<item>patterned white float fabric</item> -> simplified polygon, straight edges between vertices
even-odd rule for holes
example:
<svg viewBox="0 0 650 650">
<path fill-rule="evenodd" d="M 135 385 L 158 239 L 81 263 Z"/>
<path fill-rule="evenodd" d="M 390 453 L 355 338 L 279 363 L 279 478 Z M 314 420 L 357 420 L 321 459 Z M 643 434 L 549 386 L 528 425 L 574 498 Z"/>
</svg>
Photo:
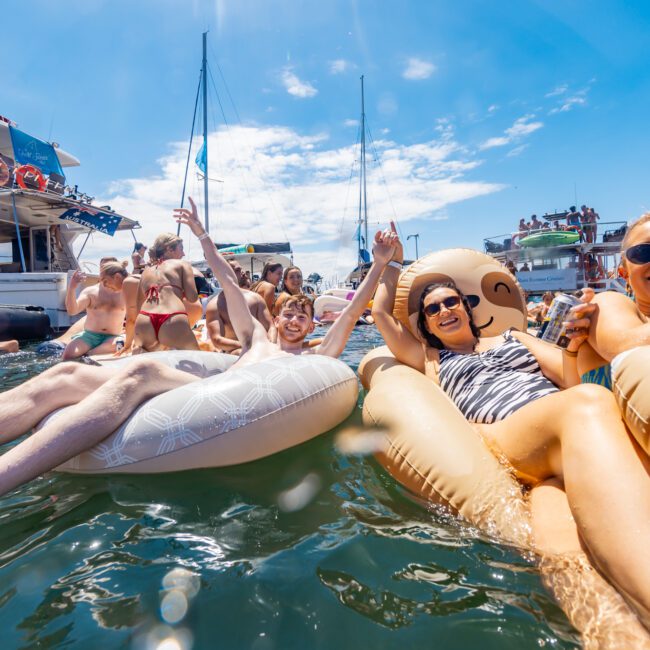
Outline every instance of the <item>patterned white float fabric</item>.
<svg viewBox="0 0 650 650">
<path fill-rule="evenodd" d="M 122 426 L 101 443 L 60 466 L 59 471 L 86 473 L 121 473 L 168 472 L 192 468 L 225 466 L 253 461 L 299 444 L 333 428 L 346 418 L 356 405 L 358 390 L 356 376 L 348 366 L 338 360 L 314 355 L 298 357 L 281 357 L 238 368 L 178 388 L 153 398 L 138 408 Z M 196 370 L 206 366 L 203 355 L 220 358 L 228 356 L 211 353 L 181 352 L 167 362 L 185 371 L 190 364 Z"/>
</svg>

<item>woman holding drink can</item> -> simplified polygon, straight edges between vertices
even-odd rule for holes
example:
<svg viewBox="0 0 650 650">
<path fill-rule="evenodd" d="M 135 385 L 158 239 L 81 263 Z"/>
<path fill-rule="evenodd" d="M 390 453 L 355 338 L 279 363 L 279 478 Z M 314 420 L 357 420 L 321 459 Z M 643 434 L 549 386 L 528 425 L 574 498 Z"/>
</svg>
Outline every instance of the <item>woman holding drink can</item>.
<svg viewBox="0 0 650 650">
<path fill-rule="evenodd" d="M 646 627 L 650 630 L 650 558 L 647 553 L 647 541 L 650 537 L 650 460 L 640 455 L 620 416 L 613 394 L 599 385 L 575 385 L 579 380 L 576 368 L 577 351 L 588 336 L 584 321 L 573 321 L 568 346 L 564 350 L 522 332 L 509 331 L 498 337 L 479 337 L 467 299 L 452 282 L 425 286 L 419 301 L 418 328 L 424 344 L 392 315 L 399 272 L 389 265 L 385 271 L 373 305 L 373 317 L 391 351 L 399 361 L 421 371 L 439 384 L 495 453 L 510 464 L 521 482 L 533 486 L 556 478 L 563 484 L 581 539 L 595 562 L 639 615 Z M 616 477 L 616 490 L 612 489 L 610 476 Z M 396 262 L 402 262 L 398 248 Z"/>
</svg>

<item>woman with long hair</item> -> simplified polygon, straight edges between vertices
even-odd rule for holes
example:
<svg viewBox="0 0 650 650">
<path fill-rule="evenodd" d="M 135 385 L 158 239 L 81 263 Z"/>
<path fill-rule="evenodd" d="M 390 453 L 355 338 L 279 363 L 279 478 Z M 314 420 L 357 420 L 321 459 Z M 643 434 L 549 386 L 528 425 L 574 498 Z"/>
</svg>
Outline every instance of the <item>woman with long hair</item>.
<svg viewBox="0 0 650 650">
<path fill-rule="evenodd" d="M 399 271 L 388 265 L 374 299 L 373 316 L 390 350 L 398 360 L 426 374 L 444 390 L 496 455 L 510 464 L 520 481 L 531 486 L 556 478 L 562 482 L 581 538 L 599 569 L 608 577 L 650 630 L 650 560 L 646 551 L 650 534 L 650 459 L 638 448 L 623 423 L 612 393 L 597 385 L 572 385 L 577 351 L 587 336 L 586 330 L 576 333 L 565 351 L 520 331 L 505 331 L 501 336 L 480 338 L 468 300 L 453 283 L 429 284 L 420 295 L 417 324 L 421 341 L 392 315 Z M 402 263 L 402 252 L 399 246 L 394 259 Z"/>
<path fill-rule="evenodd" d="M 251 290 L 261 295 L 264 299 L 270 312 L 273 312 L 276 295 L 276 290 L 282 278 L 282 264 L 269 262 L 264 265 L 260 279 L 251 286 Z"/>
<path fill-rule="evenodd" d="M 155 266 L 147 267 L 142 274 L 138 292 L 139 312 L 135 325 L 134 346 L 134 353 L 145 351 L 154 351 L 161 346 L 172 349 L 199 350 L 198 343 L 192 331 L 184 300 L 194 303 L 198 298 L 192 267 L 189 262 L 182 260 L 184 254 L 182 238 L 170 233 L 163 233 L 157 237 L 152 247 L 153 256 L 156 261 Z"/>
<path fill-rule="evenodd" d="M 298 295 L 303 293 L 303 277 L 301 269 L 296 266 L 290 266 L 284 269 L 280 291 L 275 301 L 273 313 L 274 316 L 280 312 L 282 305 L 289 297 Z"/>
</svg>

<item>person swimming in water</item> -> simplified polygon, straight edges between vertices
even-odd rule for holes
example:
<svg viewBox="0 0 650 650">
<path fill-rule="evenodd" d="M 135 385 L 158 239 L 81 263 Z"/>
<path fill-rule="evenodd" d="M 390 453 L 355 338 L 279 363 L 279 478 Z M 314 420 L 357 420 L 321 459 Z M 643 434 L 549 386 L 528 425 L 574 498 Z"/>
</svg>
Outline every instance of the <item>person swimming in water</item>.
<svg viewBox="0 0 650 650">
<path fill-rule="evenodd" d="M 251 286 L 251 291 L 261 295 L 266 303 L 270 313 L 273 313 L 276 297 L 276 290 L 281 280 L 283 272 L 281 263 L 266 263 L 263 269 L 259 280 Z"/>
<path fill-rule="evenodd" d="M 68 282 L 65 302 L 67 311 L 71 316 L 86 311 L 86 317 L 83 330 L 73 336 L 63 351 L 63 360 L 75 359 L 88 353 L 99 353 L 104 351 L 102 347 L 105 343 L 113 344 L 117 336 L 121 335 L 125 312 L 125 305 L 122 293 L 123 282 L 129 275 L 123 264 L 111 260 L 100 264 L 100 282 L 96 285 L 84 288 L 77 298 L 76 289 L 85 280 L 85 275 L 77 269 Z"/>
<path fill-rule="evenodd" d="M 277 315 L 281 308 L 283 303 L 291 296 L 303 293 L 303 275 L 301 269 L 296 266 L 290 266 L 284 269 L 280 291 L 275 301 L 272 314 Z"/>
<path fill-rule="evenodd" d="M 0 394 L 0 442 L 5 443 L 16 439 L 31 429 L 49 414 L 65 406 L 71 407 L 57 417 L 49 420 L 36 432 L 0 456 L 0 495 L 49 470 L 98 443 L 118 428 L 140 404 L 152 397 L 186 384 L 199 381 L 199 377 L 164 365 L 147 355 L 142 355 L 124 367 L 96 366 L 74 363 L 58 364 L 19 386 Z M 303 341 L 314 328 L 312 303 L 305 295 L 294 296 L 286 302 L 274 322 L 278 333 L 278 343 L 269 342 L 265 327 L 252 316 L 233 270 L 216 248 L 200 223 L 194 202 L 190 199 L 191 210 L 179 209 L 175 211 L 178 222 L 189 226 L 201 243 L 206 260 L 223 288 L 233 326 L 242 347 L 242 355 L 233 367 L 241 367 L 271 358 L 295 355 L 323 355 L 337 358 L 343 350 L 359 316 L 364 310 L 395 247 L 395 236 L 376 233 L 373 249 L 374 262 L 366 279 L 340 317 L 329 329 L 321 344 L 311 348 L 304 348 Z"/>
<path fill-rule="evenodd" d="M 145 269 L 141 276 L 138 292 L 139 311 L 135 325 L 133 352 L 154 351 L 163 346 L 172 349 L 199 350 L 198 344 L 192 331 L 186 306 L 184 300 L 194 303 L 198 298 L 192 267 L 189 262 L 182 260 L 184 254 L 182 238 L 165 232 L 157 237 L 152 247 L 153 254 L 156 260 L 156 264 Z"/>
<path fill-rule="evenodd" d="M 582 540 L 599 567 L 650 629 L 650 561 L 647 555 L 647 541 L 650 537 L 650 458 L 640 454 L 622 420 L 612 393 L 599 386 L 580 385 L 561 390 L 557 388 L 574 384 L 576 352 L 587 337 L 587 330 L 576 331 L 566 351 L 519 331 L 508 331 L 499 337 L 480 337 L 467 299 L 453 283 L 429 284 L 420 295 L 418 318 L 420 340 L 392 315 L 399 272 L 388 266 L 375 296 L 372 310 L 379 330 L 396 359 L 426 374 L 443 389 L 495 453 L 510 464 L 521 482 L 531 486 L 556 477 L 562 482 Z M 401 263 L 403 254 L 398 243 L 396 261 Z M 616 477 L 616 486 L 604 479 L 609 476 Z"/>
</svg>

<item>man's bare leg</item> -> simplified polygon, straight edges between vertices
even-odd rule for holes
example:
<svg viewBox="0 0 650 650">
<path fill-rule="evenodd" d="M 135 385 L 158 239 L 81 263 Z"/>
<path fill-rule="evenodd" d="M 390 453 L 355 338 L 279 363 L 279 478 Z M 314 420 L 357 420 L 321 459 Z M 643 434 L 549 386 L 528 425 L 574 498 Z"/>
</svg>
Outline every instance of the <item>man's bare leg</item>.
<svg viewBox="0 0 650 650">
<path fill-rule="evenodd" d="M 0 457 L 0 494 L 3 494 L 45 472 L 51 470 L 70 458 L 98 443 L 119 427 L 142 402 L 164 392 L 199 379 L 193 375 L 174 369 L 144 357 L 117 371 L 99 387 L 65 412 L 47 423 L 44 427 Z"/>
<path fill-rule="evenodd" d="M 59 408 L 77 403 L 102 385 L 109 379 L 115 376 L 119 370 L 96 366 L 89 366 L 73 362 L 59 363 L 17 387 L 0 394 L 0 444 L 8 442 L 26 433 L 46 416 Z"/>
</svg>

